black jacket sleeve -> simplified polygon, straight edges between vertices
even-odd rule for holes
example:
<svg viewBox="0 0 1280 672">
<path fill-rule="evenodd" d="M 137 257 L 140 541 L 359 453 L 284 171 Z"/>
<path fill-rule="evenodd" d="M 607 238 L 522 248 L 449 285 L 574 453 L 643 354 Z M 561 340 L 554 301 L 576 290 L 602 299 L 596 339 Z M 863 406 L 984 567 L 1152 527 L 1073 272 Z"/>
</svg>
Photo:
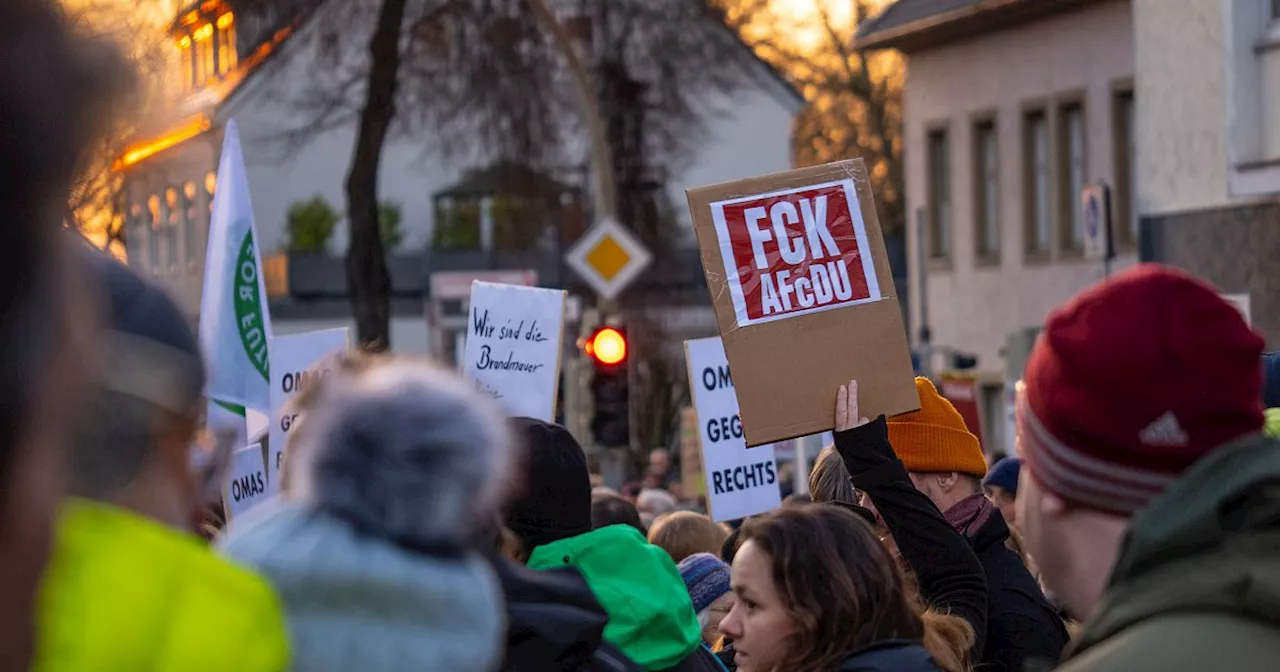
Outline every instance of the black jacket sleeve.
<svg viewBox="0 0 1280 672">
<path fill-rule="evenodd" d="M 835 433 L 835 444 L 855 487 L 869 496 L 897 545 L 903 558 L 915 574 L 922 595 L 933 608 L 965 619 L 976 632 L 972 659 L 979 660 L 985 643 L 988 595 L 983 568 L 965 538 L 952 528 L 932 502 L 914 487 L 903 464 L 897 457 L 889 443 L 885 416 L 881 415 L 874 421 L 859 427 Z"/>
</svg>

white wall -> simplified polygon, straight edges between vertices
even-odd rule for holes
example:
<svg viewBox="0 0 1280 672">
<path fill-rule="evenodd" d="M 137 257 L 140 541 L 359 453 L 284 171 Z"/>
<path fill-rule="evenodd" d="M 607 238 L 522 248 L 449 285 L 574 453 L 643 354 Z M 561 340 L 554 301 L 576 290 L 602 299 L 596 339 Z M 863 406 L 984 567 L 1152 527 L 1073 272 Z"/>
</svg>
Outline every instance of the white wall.
<svg viewBox="0 0 1280 672">
<path fill-rule="evenodd" d="M 794 115 L 799 109 L 799 101 L 792 101 L 772 89 L 751 87 L 728 97 L 717 96 L 704 104 L 705 132 L 685 169 L 672 176 L 668 192 L 690 237 L 692 231 L 685 190 L 711 184 L 788 170 L 791 166 L 792 146 L 791 137 Z"/>
<path fill-rule="evenodd" d="M 1145 215 L 1219 206 L 1228 199 L 1227 93 L 1225 85 L 1224 4 L 1233 0 L 1133 0 L 1134 59 L 1138 74 L 1135 91 L 1139 183 L 1137 189 L 1137 207 Z"/>
<path fill-rule="evenodd" d="M 331 243 L 332 251 L 341 253 L 347 242 L 345 182 L 355 144 L 355 121 L 309 137 L 293 151 L 286 154 L 282 131 L 294 129 L 308 118 L 292 102 L 312 89 L 316 63 L 306 30 L 285 43 L 284 52 L 255 73 L 243 90 L 219 111 L 219 118 L 235 118 L 240 126 L 253 200 L 256 223 L 266 251 L 275 251 L 287 245 L 286 213 L 292 204 L 320 195 L 340 214 L 342 221 Z M 387 138 L 380 165 L 378 195 L 380 202 L 394 202 L 402 206 L 402 251 L 422 250 L 429 242 L 433 218 L 432 194 L 456 182 L 464 169 L 471 167 L 462 157 L 447 163 L 428 150 L 431 141 L 393 135 Z"/>
<path fill-rule="evenodd" d="M 1038 264 L 1024 261 L 1023 148 L 1023 114 L 1029 104 L 1043 103 L 1052 118 L 1057 101 L 1084 93 L 1087 181 L 1103 180 L 1113 184 L 1112 90 L 1134 75 L 1131 14 L 1128 0 L 1112 0 L 909 56 L 905 96 L 905 155 L 909 222 L 909 252 L 912 335 L 919 333 L 920 284 L 917 280 L 915 212 L 927 204 L 925 134 L 937 124 L 947 124 L 950 154 L 952 240 L 949 266 L 928 265 L 928 308 L 934 343 L 977 353 L 981 370 L 1003 372 L 1004 365 L 999 353 L 1008 332 L 1041 324 L 1048 311 L 1103 276 L 1100 264 L 1079 259 L 1055 259 Z M 978 116 L 996 112 L 999 170 L 1000 264 L 990 266 L 975 264 L 974 202 L 972 128 Z M 1130 253 L 1120 259 L 1118 266 L 1133 261 Z"/>
</svg>

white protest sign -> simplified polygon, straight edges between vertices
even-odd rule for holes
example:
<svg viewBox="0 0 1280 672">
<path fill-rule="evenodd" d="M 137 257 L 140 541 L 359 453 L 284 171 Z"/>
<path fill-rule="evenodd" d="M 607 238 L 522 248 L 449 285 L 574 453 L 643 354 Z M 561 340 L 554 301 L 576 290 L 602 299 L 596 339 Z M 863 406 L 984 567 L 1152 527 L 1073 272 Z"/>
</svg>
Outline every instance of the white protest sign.
<svg viewBox="0 0 1280 672">
<path fill-rule="evenodd" d="M 319 369 L 331 355 L 346 350 L 349 346 L 349 333 L 347 327 L 270 338 L 269 349 L 271 381 L 270 393 L 271 421 L 269 432 L 268 483 L 270 493 L 275 494 L 279 489 L 279 470 L 282 463 L 289 432 L 298 419 L 298 413 L 290 409 L 290 400 L 315 380 L 328 372 Z"/>
<path fill-rule="evenodd" d="M 781 505 L 781 496 L 777 477 L 774 447 L 770 444 L 748 449 L 743 435 L 737 397 L 720 337 L 685 341 L 686 356 L 702 454 L 709 512 L 714 521 L 733 520 L 775 509 Z"/>
<path fill-rule="evenodd" d="M 511 415 L 553 421 L 558 387 L 566 292 L 562 290 L 541 289 L 476 281 L 472 285 L 470 313 L 463 370 L 464 376 L 499 401 Z"/>
<path fill-rule="evenodd" d="M 255 444 L 238 450 L 232 454 L 230 463 L 223 489 L 224 514 L 228 523 L 270 497 L 267 488 L 266 473 L 261 444 Z"/>
</svg>

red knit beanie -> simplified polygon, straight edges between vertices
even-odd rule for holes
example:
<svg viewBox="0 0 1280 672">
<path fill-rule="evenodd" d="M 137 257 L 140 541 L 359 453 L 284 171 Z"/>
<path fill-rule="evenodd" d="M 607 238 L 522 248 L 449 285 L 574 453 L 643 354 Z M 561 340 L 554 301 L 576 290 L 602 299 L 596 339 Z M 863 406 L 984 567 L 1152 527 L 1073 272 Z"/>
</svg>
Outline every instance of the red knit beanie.
<svg viewBox="0 0 1280 672">
<path fill-rule="evenodd" d="M 1050 314 L 1028 361 L 1017 409 L 1018 435 L 1029 471 L 1041 486 L 1077 505 L 1126 516 L 1136 512 L 1202 456 L 1231 440 L 1262 429 L 1260 357 L 1265 343 L 1244 321 L 1239 311 L 1220 297 L 1214 287 L 1183 272 L 1154 264 L 1143 264 L 1087 290 Z"/>
</svg>

